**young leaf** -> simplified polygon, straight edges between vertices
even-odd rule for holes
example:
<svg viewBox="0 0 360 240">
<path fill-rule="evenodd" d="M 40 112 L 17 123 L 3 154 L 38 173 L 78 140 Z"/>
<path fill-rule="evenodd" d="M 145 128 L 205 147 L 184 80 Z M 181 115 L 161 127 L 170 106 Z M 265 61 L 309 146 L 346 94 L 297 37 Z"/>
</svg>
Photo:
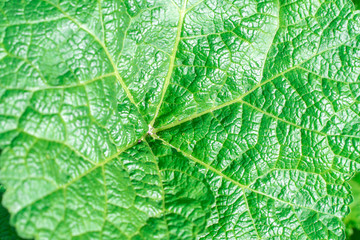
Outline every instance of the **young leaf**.
<svg viewBox="0 0 360 240">
<path fill-rule="evenodd" d="M 348 181 L 360 167 L 360 15 L 350 0 L 240 0 L 142 0 L 56 1 L 52 0 L 10 1 L 2 0 L 0 5 L 0 147 L 4 150 L 0 157 L 0 180 L 7 190 L 2 203 L 11 213 L 11 222 L 21 237 L 40 239 L 306 239 L 342 239 L 346 236 L 342 219 L 347 215 L 352 197 Z"/>
</svg>

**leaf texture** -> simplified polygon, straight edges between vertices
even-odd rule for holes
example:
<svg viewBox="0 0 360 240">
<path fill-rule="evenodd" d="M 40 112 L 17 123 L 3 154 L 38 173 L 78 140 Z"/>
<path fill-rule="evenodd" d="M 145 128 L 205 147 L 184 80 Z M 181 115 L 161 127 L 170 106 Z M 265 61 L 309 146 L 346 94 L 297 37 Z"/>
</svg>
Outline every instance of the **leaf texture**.
<svg viewBox="0 0 360 240">
<path fill-rule="evenodd" d="M 350 0 L 122 0 L 77 1 L 73 0 L 32 0 L 26 1 L 0 0 L 0 147 L 3 151 L 0 157 L 0 181 L 7 188 L 2 203 L 11 213 L 11 223 L 22 238 L 50 239 L 345 239 L 343 219 L 348 213 L 352 197 L 348 181 L 360 167 L 360 15 Z"/>
</svg>

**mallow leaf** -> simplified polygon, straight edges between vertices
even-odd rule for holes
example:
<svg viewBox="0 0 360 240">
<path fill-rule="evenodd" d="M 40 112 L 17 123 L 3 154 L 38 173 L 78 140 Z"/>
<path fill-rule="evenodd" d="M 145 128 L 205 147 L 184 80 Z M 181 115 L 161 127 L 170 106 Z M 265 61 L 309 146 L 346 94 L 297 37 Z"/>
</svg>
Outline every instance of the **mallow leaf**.
<svg viewBox="0 0 360 240">
<path fill-rule="evenodd" d="M 21 237 L 42 239 L 344 239 L 345 232 L 342 220 L 349 212 L 349 205 L 352 200 L 350 187 L 347 182 L 360 167 L 360 15 L 350 0 L 81 0 L 0 0 L 0 149 L 1 182 L 7 189 L 2 202 L 11 214 L 11 222 Z"/>
</svg>

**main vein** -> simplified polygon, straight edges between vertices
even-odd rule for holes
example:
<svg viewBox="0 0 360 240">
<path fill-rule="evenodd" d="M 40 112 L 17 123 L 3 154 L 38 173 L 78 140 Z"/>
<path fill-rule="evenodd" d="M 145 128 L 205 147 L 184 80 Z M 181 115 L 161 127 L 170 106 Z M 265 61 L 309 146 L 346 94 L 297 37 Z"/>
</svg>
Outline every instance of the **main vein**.
<svg viewBox="0 0 360 240">
<path fill-rule="evenodd" d="M 281 202 L 293 207 L 297 207 L 306 209 L 319 213 L 324 214 L 338 218 L 340 218 L 338 216 L 328 213 L 317 210 L 310 207 L 288 202 L 279 198 L 260 191 L 252 188 L 248 185 L 244 185 L 235 180 L 223 173 L 219 170 L 213 167 L 199 159 L 198 159 L 193 156 L 174 146 L 168 142 L 154 134 L 154 135 L 151 136 L 156 140 L 160 141 L 165 145 L 176 150 L 177 151 L 187 158 L 201 165 L 208 170 L 209 170 L 224 179 L 231 182 L 242 189 L 243 189 L 244 193 L 244 197 L 246 194 L 245 190 L 251 191 L 252 192 L 272 199 L 276 201 Z"/>
<path fill-rule="evenodd" d="M 349 42 L 355 39 L 360 36 L 360 34 L 358 34 L 341 43 L 329 48 L 325 49 L 320 52 L 318 52 L 304 61 L 301 62 L 281 72 L 280 72 L 265 80 L 260 78 L 260 82 L 252 88 L 237 98 L 219 105 L 212 107 L 201 112 L 196 113 L 181 120 L 172 122 L 164 126 L 159 127 L 154 129 L 154 133 L 162 131 L 176 126 L 188 121 L 190 121 L 203 115 L 233 104 L 243 101 L 244 98 L 264 85 L 278 78 L 283 76 L 287 73 L 297 69 L 304 70 L 309 72 L 313 74 L 310 70 L 304 68 L 301 66 L 311 59 L 324 53 L 338 48 L 345 45 Z M 263 65 L 262 76 L 264 71 L 264 67 Z M 320 77 L 320 75 L 314 74 Z"/>
<path fill-rule="evenodd" d="M 155 114 L 151 122 L 150 121 L 150 126 L 153 126 L 158 115 L 165 96 L 167 89 L 168 88 L 175 64 L 176 56 L 179 44 L 181 39 L 181 35 L 184 23 L 184 19 L 186 14 L 186 10 L 187 0 L 185 0 L 182 7 L 179 11 L 179 20 L 177 28 L 177 33 L 174 46 L 170 57 L 170 61 L 169 68 L 167 73 L 162 91 L 161 97 L 158 105 L 157 106 Z"/>
<path fill-rule="evenodd" d="M 66 183 L 62 185 L 58 186 L 53 190 L 38 198 L 33 200 L 29 203 L 28 203 L 19 210 L 15 212 L 19 212 L 29 206 L 43 199 L 61 189 L 65 189 L 77 181 L 86 176 L 92 172 L 100 167 L 102 167 L 108 163 L 116 158 L 127 150 L 134 146 L 138 143 L 137 140 L 120 149 L 114 154 L 109 157 L 104 159 L 104 161 L 97 163 L 96 163 L 90 168 L 72 179 L 71 179 Z M 84 157 L 82 159 L 86 160 Z M 67 144 L 66 147 L 68 147 Z M 71 149 L 70 146 L 69 149 Z"/>
</svg>

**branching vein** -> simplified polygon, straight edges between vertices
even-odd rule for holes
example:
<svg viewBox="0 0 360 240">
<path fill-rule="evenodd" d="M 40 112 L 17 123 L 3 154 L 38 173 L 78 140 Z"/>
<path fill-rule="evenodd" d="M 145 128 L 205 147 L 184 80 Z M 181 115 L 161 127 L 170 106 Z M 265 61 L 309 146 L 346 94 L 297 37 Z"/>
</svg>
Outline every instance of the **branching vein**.
<svg viewBox="0 0 360 240">
<path fill-rule="evenodd" d="M 184 1 L 183 5 L 180 11 L 179 12 L 179 20 L 177 28 L 177 33 L 174 46 L 170 58 L 170 62 L 168 71 L 165 80 L 159 104 L 158 103 L 157 108 L 154 117 L 150 123 L 151 126 L 153 126 L 156 119 L 158 115 L 165 96 L 167 89 L 169 85 L 170 81 L 175 65 L 176 56 L 178 49 L 179 44 L 181 39 L 181 35 L 184 23 L 184 17 L 185 19 L 187 1 Z"/>
</svg>

